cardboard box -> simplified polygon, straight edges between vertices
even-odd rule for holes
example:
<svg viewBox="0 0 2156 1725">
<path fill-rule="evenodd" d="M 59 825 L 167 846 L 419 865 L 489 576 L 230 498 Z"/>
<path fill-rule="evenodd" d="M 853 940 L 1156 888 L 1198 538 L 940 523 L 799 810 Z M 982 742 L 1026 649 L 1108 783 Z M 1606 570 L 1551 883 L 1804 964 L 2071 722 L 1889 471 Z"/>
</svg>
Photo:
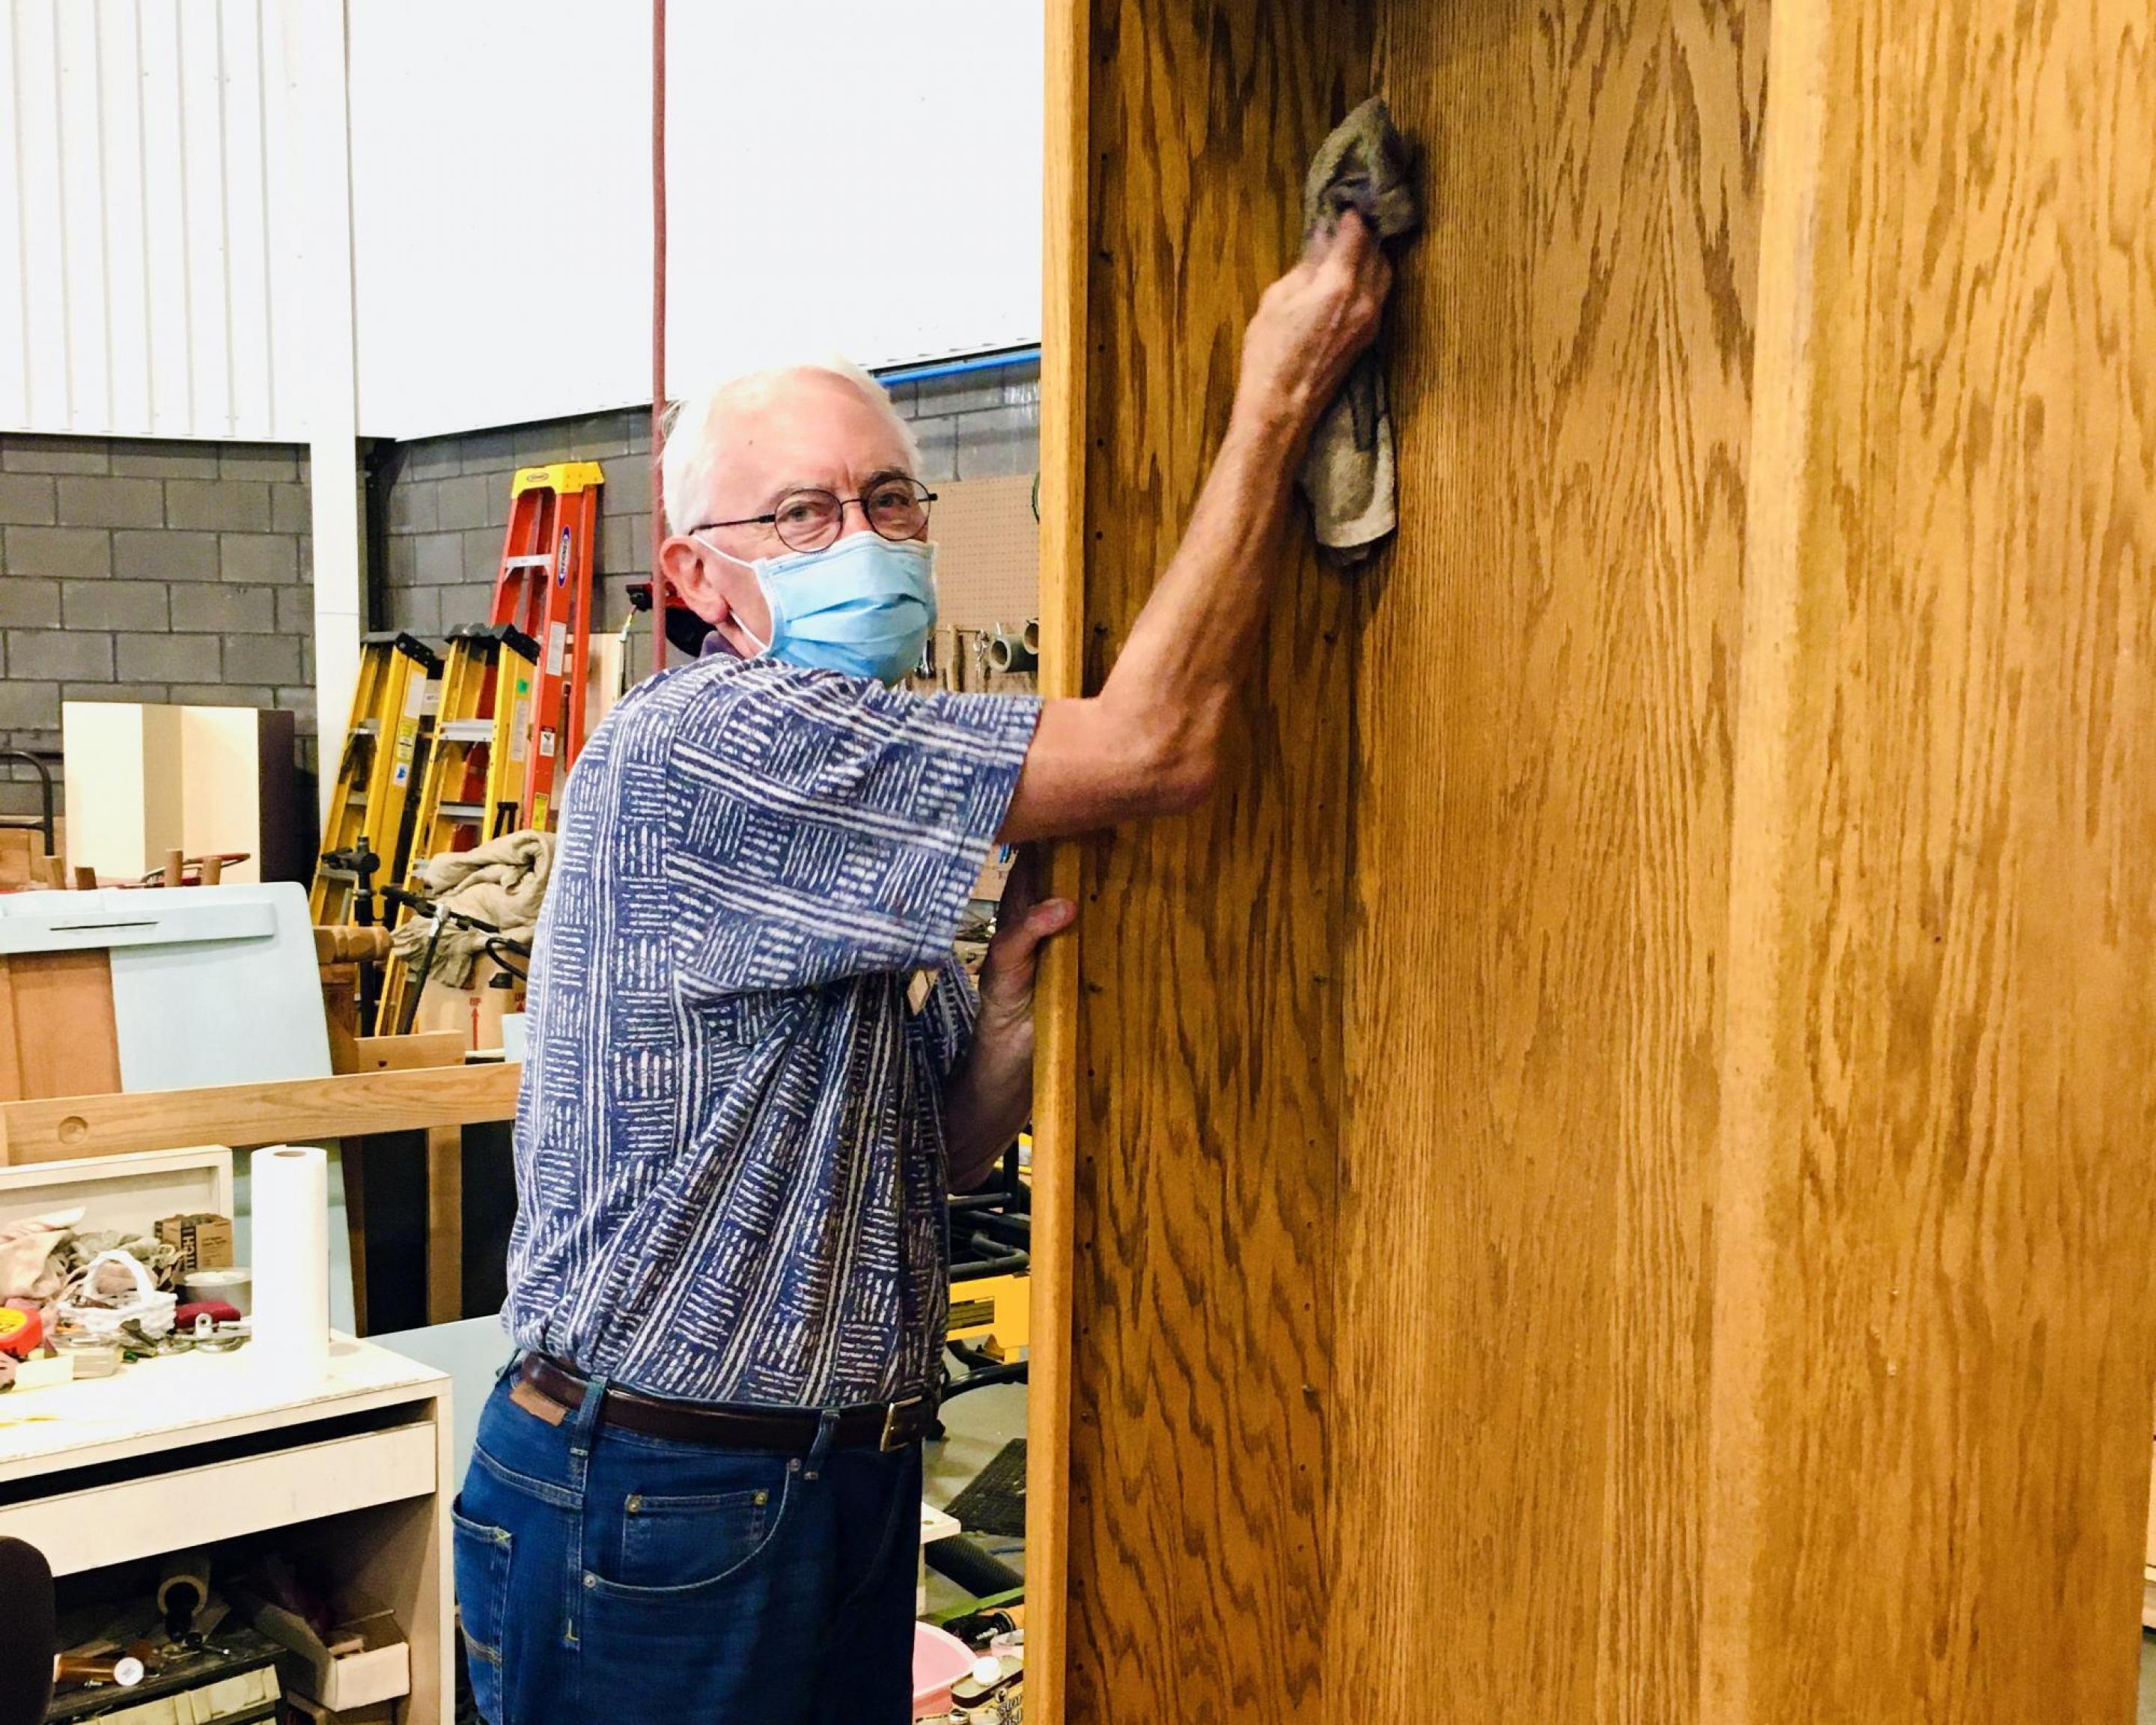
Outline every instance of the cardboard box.
<svg viewBox="0 0 2156 1725">
<path fill-rule="evenodd" d="M 1015 846 L 997 845 L 991 848 L 970 896 L 976 901 L 999 901 L 1016 859 Z"/>
<path fill-rule="evenodd" d="M 308 1697 L 341 1719 L 368 1707 L 406 1696 L 410 1689 L 410 1649 L 391 1613 L 377 1612 L 334 1627 L 326 1645 L 305 1620 L 274 1606 L 264 1606 L 256 1615 L 255 1629 L 290 1651 L 279 1663 L 288 1695 Z M 355 1637 L 360 1644 L 357 1651 L 332 1655 L 328 1646 Z"/>
<path fill-rule="evenodd" d="M 234 1268 L 234 1230 L 230 1219 L 206 1212 L 161 1218 L 155 1225 L 156 1239 L 178 1249 L 180 1255 L 176 1271 L 182 1276 L 198 1270 Z"/>
</svg>

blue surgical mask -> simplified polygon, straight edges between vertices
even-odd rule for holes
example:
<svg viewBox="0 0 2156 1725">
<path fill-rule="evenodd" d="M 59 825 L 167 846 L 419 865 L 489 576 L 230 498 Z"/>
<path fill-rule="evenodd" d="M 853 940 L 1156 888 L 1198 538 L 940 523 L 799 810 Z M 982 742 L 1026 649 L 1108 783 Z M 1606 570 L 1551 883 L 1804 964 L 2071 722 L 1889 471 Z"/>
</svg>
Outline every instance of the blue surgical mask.
<svg viewBox="0 0 2156 1725">
<path fill-rule="evenodd" d="M 803 667 L 827 669 L 895 685 L 915 669 L 937 617 L 933 545 L 916 541 L 894 542 L 863 531 L 817 551 L 751 561 L 735 557 L 701 538 L 707 549 L 753 572 L 771 612 L 771 640 L 757 644 L 773 657 Z"/>
</svg>

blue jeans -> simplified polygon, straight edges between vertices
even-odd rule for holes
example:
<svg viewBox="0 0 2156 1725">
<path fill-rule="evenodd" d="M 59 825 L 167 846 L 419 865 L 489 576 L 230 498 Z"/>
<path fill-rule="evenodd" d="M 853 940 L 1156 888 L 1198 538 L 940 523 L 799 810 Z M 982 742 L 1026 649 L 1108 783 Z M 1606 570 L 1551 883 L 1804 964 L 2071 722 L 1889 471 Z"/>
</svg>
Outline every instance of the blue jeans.
<svg viewBox="0 0 2156 1725">
<path fill-rule="evenodd" d="M 557 1425 L 511 1401 L 514 1377 L 503 1378 L 481 1414 L 475 1454 L 454 1510 L 454 1577 L 475 1701 L 490 1725 L 907 1725 L 921 1478 L 919 1444 L 889 1454 L 855 1448 L 798 1456 L 665 1441 L 601 1424 L 602 1384 Z"/>
</svg>

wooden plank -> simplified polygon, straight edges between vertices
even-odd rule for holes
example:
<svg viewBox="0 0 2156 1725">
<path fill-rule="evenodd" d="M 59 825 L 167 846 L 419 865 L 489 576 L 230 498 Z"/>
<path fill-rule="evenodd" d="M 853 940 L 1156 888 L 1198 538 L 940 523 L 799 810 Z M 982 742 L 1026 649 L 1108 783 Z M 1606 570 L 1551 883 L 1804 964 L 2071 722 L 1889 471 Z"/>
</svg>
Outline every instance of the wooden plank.
<svg viewBox="0 0 2156 1725">
<path fill-rule="evenodd" d="M 460 1065 L 465 1052 L 466 1036 L 456 1030 L 425 1032 L 409 1034 L 358 1037 L 338 1034 L 334 1026 L 331 1040 L 334 1070 L 340 1074 L 431 1069 Z"/>
<path fill-rule="evenodd" d="M 369 1263 L 367 1240 L 367 1164 L 372 1150 L 367 1138 L 354 1135 L 340 1140 L 339 1156 L 343 1189 L 353 1296 L 355 1336 L 364 1337 L 371 1332 L 368 1293 Z"/>
<path fill-rule="evenodd" d="M 427 1300 L 429 1324 L 443 1324 L 463 1318 L 462 1137 L 459 1127 L 432 1127 L 427 1132 L 427 1192 L 428 1195 Z"/>
<path fill-rule="evenodd" d="M 2151 1363 L 2156 1359 L 2156 52 L 2145 5 L 2112 0 L 2034 13 L 2004 0 L 1933 8 L 1827 0 L 1774 8 L 1750 551 L 1746 570 L 1713 1328 L 1712 1462 L 1704 1630 L 1707 1709 L 1717 1721 L 2123 1720 L 2133 1716 Z"/>
<path fill-rule="evenodd" d="M 11 974 L 18 1091 L 26 1099 L 117 1091 L 121 1079 L 109 952 L 100 948 L 46 953 L 17 953 L 0 960 Z"/>
<path fill-rule="evenodd" d="M 326 1078 L 157 1092 L 74 1096 L 0 1106 L 0 1161 L 23 1163 L 213 1142 L 239 1146 L 361 1136 L 511 1119 L 515 1112 L 521 1065 L 490 1064 L 428 1070 L 363 1073 Z"/>
<path fill-rule="evenodd" d="M 1235 740 L 1218 798 L 1195 816 L 1122 830 L 1084 846 L 1075 898 L 1083 909 L 1075 1019 L 1046 1035 L 1075 1089 L 1047 1096 L 1050 1167 L 1067 1158 L 1073 1256 L 1068 1299 L 1051 1327 L 1071 1327 L 1069 1394 L 1067 1718 L 1305 1719 L 1322 1692 L 1328 1600 L 1323 1462 L 1332 1391 L 1330 1260 L 1343 1096 L 1339 1003 L 1348 906 L 1348 804 L 1353 598 L 1347 583 L 1319 569 L 1297 529 L 1261 661 L 1231 723 Z M 1056 516 L 1044 634 L 1082 649 L 1085 686 L 1097 689 L 1175 546 L 1226 422 L 1244 325 L 1298 247 L 1301 179 L 1311 153 L 1368 79 L 1370 8 L 1322 0 L 1091 1 L 1084 78 L 1083 134 L 1059 142 L 1086 186 L 1081 208 L 1057 208 L 1052 232 L 1070 246 L 1048 324 L 1082 378 L 1065 373 L 1043 482 Z M 1068 586 L 1083 552 L 1082 616 L 1074 629 Z"/>
<path fill-rule="evenodd" d="M 1073 1195 L 1079 1149 L 1078 1029 L 1080 925 L 1043 949 L 1036 979 L 1030 1251 L 1034 1300 L 1027 1402 L 1027 1571 L 1028 1705 L 1051 1725 L 1065 1718 L 1075 1255 Z M 1090 0 L 1062 0 L 1046 8 L 1043 339 L 1040 460 L 1041 555 L 1040 693 L 1050 699 L 1085 693 L 1086 283 L 1089 267 Z M 1082 889 L 1080 847 L 1056 845 L 1048 860 L 1050 892 L 1079 902 Z M 956 687 L 957 666 L 938 654 L 947 687 Z"/>
</svg>

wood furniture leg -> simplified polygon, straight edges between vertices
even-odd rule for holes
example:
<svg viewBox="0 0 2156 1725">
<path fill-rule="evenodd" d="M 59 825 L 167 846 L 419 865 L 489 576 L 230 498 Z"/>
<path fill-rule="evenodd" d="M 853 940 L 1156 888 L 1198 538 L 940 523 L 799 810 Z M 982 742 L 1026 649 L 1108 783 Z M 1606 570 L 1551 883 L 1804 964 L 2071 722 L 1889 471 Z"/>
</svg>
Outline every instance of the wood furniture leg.
<svg viewBox="0 0 2156 1725">
<path fill-rule="evenodd" d="M 462 1318 L 463 1232 L 462 1228 L 462 1130 L 454 1125 L 429 1128 L 426 1144 L 428 1205 L 427 1298 L 429 1322 L 438 1325 Z"/>
<path fill-rule="evenodd" d="M 354 1333 L 363 1337 L 369 1332 L 365 1186 L 365 1168 L 369 1139 L 357 1135 L 341 1140 L 340 1159 L 343 1181 L 353 1298 Z"/>
</svg>

